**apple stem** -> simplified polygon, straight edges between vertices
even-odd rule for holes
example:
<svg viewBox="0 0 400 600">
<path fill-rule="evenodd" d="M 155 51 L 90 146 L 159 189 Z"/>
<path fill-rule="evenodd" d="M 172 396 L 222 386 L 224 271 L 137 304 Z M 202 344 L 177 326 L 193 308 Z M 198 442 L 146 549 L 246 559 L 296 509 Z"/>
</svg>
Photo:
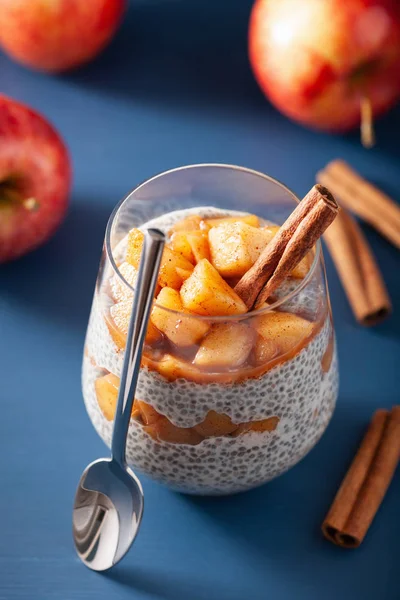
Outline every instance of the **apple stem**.
<svg viewBox="0 0 400 600">
<path fill-rule="evenodd" d="M 22 203 L 25 209 L 29 211 L 30 212 L 34 212 L 39 209 L 40 204 L 39 203 L 36 198 L 32 197 L 25 199 Z"/>
<path fill-rule="evenodd" d="M 363 146 L 368 149 L 374 146 L 376 141 L 375 136 L 373 117 L 373 113 L 370 98 L 367 96 L 362 96 L 360 102 L 361 124 L 360 129 L 361 137 L 361 141 Z"/>
</svg>

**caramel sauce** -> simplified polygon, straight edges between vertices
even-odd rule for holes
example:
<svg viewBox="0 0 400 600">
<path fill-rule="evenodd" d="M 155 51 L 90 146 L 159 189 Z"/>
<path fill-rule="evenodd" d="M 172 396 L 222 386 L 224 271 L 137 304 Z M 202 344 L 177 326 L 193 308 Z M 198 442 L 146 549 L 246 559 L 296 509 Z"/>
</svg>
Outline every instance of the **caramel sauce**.
<svg viewBox="0 0 400 600">
<path fill-rule="evenodd" d="M 293 346 L 290 351 L 275 357 L 269 361 L 261 365 L 257 365 L 252 362 L 253 357 L 251 353 L 249 359 L 244 366 L 234 370 L 224 369 L 220 368 L 217 372 L 210 370 L 206 370 L 196 366 L 190 360 L 193 355 L 194 349 L 185 349 L 185 353 L 179 352 L 174 353 L 170 343 L 170 348 L 165 348 L 165 351 L 161 358 L 156 358 L 146 349 L 142 357 L 142 365 L 151 371 L 155 371 L 171 382 L 181 378 L 200 384 L 215 383 L 229 384 L 236 383 L 240 383 L 250 378 L 259 378 L 275 367 L 293 359 L 298 354 L 316 337 L 321 330 L 325 322 L 325 318 L 320 318 L 313 326 L 311 333 L 297 344 Z M 163 352 L 159 348 L 158 352 Z M 196 345 L 195 350 L 199 348 Z"/>
</svg>

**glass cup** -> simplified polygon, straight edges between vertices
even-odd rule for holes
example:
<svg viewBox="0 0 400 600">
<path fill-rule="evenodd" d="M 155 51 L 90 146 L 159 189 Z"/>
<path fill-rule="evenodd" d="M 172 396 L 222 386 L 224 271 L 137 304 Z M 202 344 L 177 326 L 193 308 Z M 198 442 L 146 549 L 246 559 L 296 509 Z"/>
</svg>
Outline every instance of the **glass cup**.
<svg viewBox="0 0 400 600">
<path fill-rule="evenodd" d="M 211 296 L 209 290 L 213 285 L 213 271 L 204 260 L 199 271 L 200 285 L 184 284 L 186 307 L 192 304 L 198 315 L 183 310 L 178 289 L 189 275 L 187 264 L 175 254 L 165 260 L 160 277 L 162 286 L 154 306 L 145 346 L 127 442 L 127 461 L 133 468 L 179 491 L 197 494 L 230 494 L 260 485 L 283 473 L 305 456 L 321 437 L 333 413 L 338 391 L 338 375 L 334 333 L 321 246 L 319 242 L 314 249 L 261 309 L 243 314 L 233 314 L 231 287 L 220 288 L 218 281 Z M 267 229 L 283 223 L 299 201 L 288 188 L 266 175 L 240 167 L 210 164 L 183 167 L 160 174 L 138 186 L 114 210 L 109 220 L 86 338 L 83 365 L 83 394 L 89 417 L 100 436 L 110 446 L 114 415 L 136 273 L 135 267 L 125 261 L 128 234 L 132 228 L 155 226 L 169 233 L 182 218 L 200 241 L 213 222 L 206 219 L 251 213 L 264 221 Z M 217 303 L 227 307 L 225 316 L 208 316 L 208 307 Z M 137 251 L 140 256 L 140 233 L 135 232 L 138 239 Z M 254 216 L 247 223 L 254 224 Z"/>
</svg>

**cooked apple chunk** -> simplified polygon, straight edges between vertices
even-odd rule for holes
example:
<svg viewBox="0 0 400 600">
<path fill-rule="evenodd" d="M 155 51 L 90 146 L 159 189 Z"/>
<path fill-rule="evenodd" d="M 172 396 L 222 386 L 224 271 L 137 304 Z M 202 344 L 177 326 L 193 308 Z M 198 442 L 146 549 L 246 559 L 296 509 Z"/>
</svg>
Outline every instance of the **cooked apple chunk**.
<svg viewBox="0 0 400 600">
<path fill-rule="evenodd" d="M 168 287 L 163 287 L 156 300 L 156 304 L 153 308 L 151 316 L 151 321 L 159 331 L 163 332 L 173 343 L 179 346 L 190 346 L 197 343 L 207 332 L 210 326 L 207 322 L 194 316 L 185 316 L 181 313 L 185 312 L 180 295 L 178 291 Z M 161 307 L 180 312 L 180 314 L 175 314 Z"/>
<path fill-rule="evenodd" d="M 198 215 L 193 215 L 185 218 L 175 223 L 171 229 L 170 229 L 169 233 L 171 236 L 174 232 L 198 230 L 203 229 L 209 229 L 202 217 Z"/>
<path fill-rule="evenodd" d="M 132 298 L 133 293 L 131 289 L 123 282 L 119 276 L 115 274 L 110 281 L 111 290 L 113 298 L 116 302 Z M 123 262 L 118 268 L 118 269 L 122 276 L 129 285 L 133 287 L 136 282 L 138 272 L 136 268 L 127 262 Z"/>
<path fill-rule="evenodd" d="M 117 331 L 114 331 L 114 329 L 108 320 L 107 323 L 110 333 L 114 340 L 117 346 L 121 349 L 125 348 L 128 329 L 132 308 L 132 300 L 124 300 L 110 307 L 110 313 L 113 323 Z M 154 344 L 160 341 L 162 337 L 161 334 L 151 321 L 149 321 L 146 337 L 146 344 Z"/>
<path fill-rule="evenodd" d="M 218 272 L 207 259 L 202 259 L 196 266 L 188 279 L 183 284 L 180 292 L 183 305 L 185 309 L 194 313 L 202 315 L 222 315 L 241 314 L 247 312 L 247 308 L 245 304 L 229 285 L 225 282 Z"/>
<path fill-rule="evenodd" d="M 223 217 L 211 218 L 205 219 L 206 224 L 210 227 L 214 227 L 218 226 L 222 224 L 230 224 L 238 222 L 242 222 L 254 227 L 259 227 L 259 219 L 256 215 L 251 214 L 243 216 Z"/>
<path fill-rule="evenodd" d="M 257 432 L 266 432 L 266 431 L 270 432 L 275 430 L 280 420 L 280 418 L 276 416 L 273 416 L 262 420 L 254 421 L 251 425 L 250 430 Z"/>
<path fill-rule="evenodd" d="M 252 266 L 273 236 L 269 230 L 256 228 L 245 223 L 236 221 L 232 223 L 225 223 L 211 229 L 209 233 L 209 241 L 211 258 L 211 262 L 223 277 L 236 277 L 244 275 Z"/>
<path fill-rule="evenodd" d="M 128 242 L 126 256 L 126 261 L 137 269 L 139 266 L 142 249 L 144 238 L 143 232 L 138 229 L 134 228 L 129 232 L 128 237 Z"/>
<path fill-rule="evenodd" d="M 262 365 L 266 364 L 274 358 L 279 354 L 279 349 L 277 345 L 274 340 L 268 339 L 261 335 L 257 335 L 257 339 L 254 348 L 254 355 L 255 361 L 257 365 Z"/>
<path fill-rule="evenodd" d="M 179 289 L 183 282 L 182 273 L 191 273 L 193 270 L 193 264 L 181 255 L 176 253 L 167 246 L 164 249 L 164 250 L 159 273 L 158 283 L 163 287 L 170 287 L 175 289 Z M 176 270 L 180 268 L 180 272 Z"/>
<path fill-rule="evenodd" d="M 204 437 L 212 437 L 223 436 L 231 434 L 238 428 L 237 424 L 233 423 L 229 416 L 225 414 L 220 414 L 212 410 L 210 410 L 203 421 L 194 427 L 197 433 L 198 433 Z"/>
<path fill-rule="evenodd" d="M 277 347 L 281 355 L 288 352 L 296 347 L 311 334 L 313 326 L 312 323 L 292 313 L 278 312 L 271 312 L 254 319 L 254 325 L 259 335 L 269 342 L 273 342 Z"/>
<path fill-rule="evenodd" d="M 183 231 L 178 231 L 172 234 L 170 245 L 173 251 L 182 256 L 190 262 L 194 264 L 195 261 L 191 246 L 188 240 L 187 236 L 187 232 Z"/>
<path fill-rule="evenodd" d="M 144 426 L 143 428 L 155 441 L 162 441 L 175 444 L 181 444 L 198 445 L 204 438 L 192 428 L 184 428 L 176 426 L 165 417 L 161 416 L 156 423 L 148 426 Z"/>
<path fill-rule="evenodd" d="M 146 425 L 152 425 L 158 421 L 161 416 L 151 405 L 146 402 L 139 400 L 135 400 L 135 408 L 137 408 L 141 415 L 142 422 Z"/>
<path fill-rule="evenodd" d="M 100 409 L 104 416 L 108 421 L 112 421 L 114 418 L 115 410 L 117 402 L 120 379 L 111 373 L 99 378 L 95 381 L 95 388 L 97 400 Z"/>
<path fill-rule="evenodd" d="M 303 279 L 307 274 L 310 268 L 313 257 L 312 251 L 303 258 L 293 270 L 291 273 L 291 276 L 298 279 Z"/>
<path fill-rule="evenodd" d="M 254 330 L 247 325 L 240 323 L 221 323 L 213 326 L 208 334 L 203 340 L 194 360 L 194 364 L 201 367 L 217 367 L 236 368 L 245 363 L 251 351 L 255 336 Z"/>
<path fill-rule="evenodd" d="M 195 263 L 197 263 L 201 260 L 205 258 L 209 260 L 210 258 L 210 252 L 207 232 L 201 231 L 193 231 L 187 233 L 187 240 L 190 245 L 194 259 Z"/>
<path fill-rule="evenodd" d="M 175 289 L 179 289 L 183 283 L 182 273 L 191 273 L 193 269 L 193 264 L 182 255 L 176 252 L 172 249 L 166 246 L 164 250 L 161 262 L 158 282 L 161 287 L 169 286 Z M 128 263 L 137 269 L 139 266 L 144 237 L 144 235 L 139 229 L 133 229 L 129 232 L 128 241 L 128 247 L 126 257 Z M 177 272 L 177 268 L 181 269 L 180 273 Z"/>
</svg>

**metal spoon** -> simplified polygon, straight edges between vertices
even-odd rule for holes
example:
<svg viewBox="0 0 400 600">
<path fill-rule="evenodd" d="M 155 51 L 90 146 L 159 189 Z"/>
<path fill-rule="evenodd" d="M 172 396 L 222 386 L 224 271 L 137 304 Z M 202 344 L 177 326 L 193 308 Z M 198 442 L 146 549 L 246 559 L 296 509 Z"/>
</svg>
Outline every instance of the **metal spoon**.
<svg viewBox="0 0 400 600">
<path fill-rule="evenodd" d="M 165 239 L 164 233 L 155 229 L 150 229 L 146 231 L 127 338 L 126 348 L 115 416 L 111 450 L 112 458 L 96 460 L 87 466 L 80 479 L 76 493 L 73 511 L 73 535 L 77 554 L 87 567 L 97 571 L 103 571 L 118 563 L 128 551 L 139 529 L 143 511 L 143 492 L 140 482 L 126 463 L 126 441 L 140 366 L 140 362 L 156 285 Z"/>
</svg>

